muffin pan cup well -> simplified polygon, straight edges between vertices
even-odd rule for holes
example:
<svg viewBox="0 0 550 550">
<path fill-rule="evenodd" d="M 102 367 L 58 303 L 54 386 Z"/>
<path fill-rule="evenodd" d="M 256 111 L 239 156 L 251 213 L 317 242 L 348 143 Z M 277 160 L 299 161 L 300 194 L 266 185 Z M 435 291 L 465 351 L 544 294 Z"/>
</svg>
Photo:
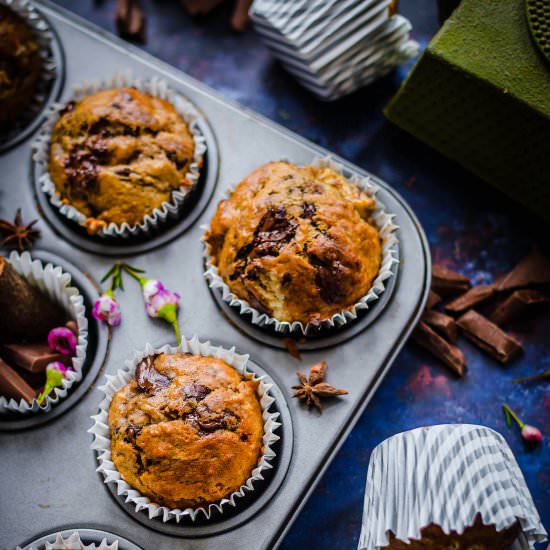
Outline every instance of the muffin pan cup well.
<svg viewBox="0 0 550 550">
<path fill-rule="evenodd" d="M 131 542 L 115 534 L 98 529 L 90 528 L 76 528 L 72 529 L 64 529 L 35 538 L 17 548 L 17 550 L 44 550 L 46 543 L 53 544 L 72 544 L 71 546 L 67 546 L 67 550 L 73 548 L 77 541 L 81 544 L 86 546 L 86 550 L 144 550 Z"/>
<path fill-rule="evenodd" d="M 8 6 L 21 16 L 30 26 L 37 41 L 42 62 L 41 73 L 31 103 L 22 118 L 10 128 L 0 132 L 0 154 L 15 146 L 21 141 L 29 137 L 42 122 L 42 115 L 48 106 L 58 98 L 63 85 L 64 75 L 64 56 L 62 47 L 57 34 L 47 18 L 28 0 L 0 0 L 0 4 Z"/>
<path fill-rule="evenodd" d="M 371 182 L 379 187 L 377 195 L 399 227 L 399 271 L 388 279 L 388 287 L 361 319 L 338 331 L 338 340 L 325 341 L 326 347 L 303 350 L 301 362 L 276 345 L 283 337 L 270 334 L 268 341 L 258 341 L 227 318 L 225 311 L 216 303 L 203 276 L 202 226 L 209 223 L 230 182 L 237 182 L 260 165 L 283 157 L 301 166 L 330 153 L 218 95 L 177 70 L 43 0 L 33 0 L 57 32 L 66 53 L 66 84 L 60 101 L 70 100 L 72 86 L 84 81 L 101 80 L 128 68 L 139 78 L 161 77 L 180 95 L 189 98 L 215 132 L 220 161 L 213 174 L 209 158 L 207 179 L 212 178 L 213 199 L 204 191 L 185 220 L 146 242 L 113 244 L 84 237 L 55 215 L 34 196 L 28 174 L 32 167 L 30 138 L 0 156 L 0 216 L 9 219 L 20 206 L 26 219 L 40 218 L 41 237 L 35 246 L 54 252 L 82 292 L 88 288 L 61 259 L 67 258 L 97 282 L 123 254 L 127 260 L 181 295 L 180 326 L 182 333 L 251 355 L 250 367 L 256 374 L 266 374 L 275 384 L 272 389 L 281 424 L 273 470 L 266 471 L 266 481 L 219 516 L 189 524 L 150 518 L 112 492 L 99 472 L 97 460 L 90 448 L 93 439 L 87 431 L 102 399 L 96 376 L 93 391 L 89 391 L 87 374 L 59 406 L 64 408 L 78 391 L 78 405 L 67 414 L 57 414 L 58 406 L 40 417 L 54 419 L 34 429 L 0 431 L 0 446 L 3 460 L 2 491 L 10 498 L 0 499 L 0 539 L 7 548 L 16 548 L 34 532 L 40 534 L 82 525 L 84 512 L 87 526 L 115 533 L 144 549 L 170 550 L 179 545 L 197 550 L 272 549 L 278 545 L 383 378 L 423 310 L 429 286 L 430 260 L 425 237 L 408 205 L 388 185 L 371 175 Z M 99 334 L 112 335 L 104 375 L 117 374 L 134 349 L 143 349 L 147 341 L 156 347 L 175 340 L 168 324 L 146 317 L 138 283 L 126 278 L 124 293 L 116 293 L 122 310 L 122 324 L 111 331 L 98 324 Z M 312 364 L 327 360 L 327 382 L 351 392 L 337 399 L 326 399 L 322 416 L 291 396 L 298 381 L 296 370 L 307 373 Z M 341 159 L 335 159 L 350 173 L 365 177 L 368 173 Z M 102 354 L 98 345 L 90 341 L 91 350 L 97 349 L 93 364 Z M 88 294 L 92 301 L 98 294 L 94 286 Z"/>
</svg>

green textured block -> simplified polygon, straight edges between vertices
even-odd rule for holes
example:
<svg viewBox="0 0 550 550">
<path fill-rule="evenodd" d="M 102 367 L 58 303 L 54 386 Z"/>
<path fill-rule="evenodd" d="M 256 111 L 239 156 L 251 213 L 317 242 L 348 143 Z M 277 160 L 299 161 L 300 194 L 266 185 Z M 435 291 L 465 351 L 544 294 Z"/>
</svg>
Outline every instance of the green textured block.
<svg viewBox="0 0 550 550">
<path fill-rule="evenodd" d="M 390 120 L 453 159 L 545 218 L 550 220 L 550 67 L 534 42 L 529 30 L 524 0 L 463 0 L 431 42 L 384 113 Z"/>
</svg>

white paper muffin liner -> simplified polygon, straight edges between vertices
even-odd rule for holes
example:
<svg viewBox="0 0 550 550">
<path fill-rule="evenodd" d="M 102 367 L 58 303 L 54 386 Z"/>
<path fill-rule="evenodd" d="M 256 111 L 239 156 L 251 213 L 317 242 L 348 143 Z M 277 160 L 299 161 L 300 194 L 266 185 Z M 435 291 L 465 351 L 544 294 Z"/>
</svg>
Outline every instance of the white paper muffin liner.
<svg viewBox="0 0 550 550">
<path fill-rule="evenodd" d="M 386 440 L 375 448 L 370 459 L 367 477 L 362 526 L 358 550 L 376 550 L 389 544 L 388 531 L 404 542 L 421 538 L 421 528 L 436 523 L 446 534 L 453 530 L 461 533 L 474 523 L 476 515 L 480 514 L 484 525 L 494 524 L 499 532 L 510 527 L 518 520 L 520 524 L 522 532 L 513 550 L 534 548 L 534 543 L 545 541 L 547 536 L 522 474 L 511 450 L 502 436 L 489 428 L 475 425 L 459 424 L 431 426 L 401 433 Z"/>
<path fill-rule="evenodd" d="M 394 215 L 386 213 L 384 205 L 375 197 L 379 187 L 370 181 L 369 177 L 361 177 L 355 174 L 349 177 L 344 172 L 343 166 L 335 162 L 329 157 L 313 159 L 312 166 L 323 168 L 329 168 L 346 177 L 347 181 L 355 185 L 369 196 L 375 199 L 376 205 L 371 219 L 378 230 L 382 246 L 382 258 L 379 271 L 366 295 L 348 309 L 333 315 L 330 319 L 324 320 L 318 325 L 314 326 L 310 323 L 281 321 L 257 310 L 247 301 L 239 298 L 234 294 L 219 274 L 218 268 L 214 264 L 211 255 L 211 248 L 205 237 L 209 227 L 204 225 L 205 236 L 203 235 L 204 248 L 203 255 L 206 260 L 206 269 L 204 276 L 208 282 L 210 288 L 221 293 L 222 298 L 229 306 L 238 308 L 241 315 L 250 315 L 252 324 L 270 327 L 280 333 L 300 333 L 305 335 L 328 329 L 339 328 L 356 319 L 360 311 L 368 309 L 370 303 L 378 299 L 383 292 L 387 281 L 394 273 L 393 266 L 398 263 L 398 241 L 397 234 L 398 226 L 393 223 Z M 235 186 L 227 192 L 229 197 L 233 191 Z"/>
<path fill-rule="evenodd" d="M 209 504 L 208 508 L 204 507 L 182 509 L 173 509 L 153 503 L 123 480 L 111 459 L 110 440 L 110 432 L 108 418 L 110 404 L 114 395 L 128 383 L 133 376 L 137 365 L 143 358 L 153 354 L 186 352 L 198 355 L 214 357 L 224 361 L 242 374 L 252 374 L 247 369 L 248 355 L 237 354 L 234 347 L 228 349 L 218 346 L 213 346 L 208 342 L 200 342 L 196 336 L 189 340 L 183 337 L 181 346 L 175 347 L 167 345 L 157 348 L 147 343 L 143 351 L 135 352 L 132 360 L 126 361 L 126 369 L 118 371 L 116 375 L 106 375 L 107 383 L 98 389 L 105 393 L 105 397 L 100 404 L 99 414 L 92 416 L 95 424 L 87 431 L 93 435 L 92 449 L 97 451 L 99 466 L 96 470 L 104 476 L 104 483 L 116 484 L 117 495 L 126 497 L 125 502 L 134 504 L 136 512 L 146 509 L 150 520 L 159 516 L 164 523 L 173 520 L 178 522 L 185 516 L 194 521 L 203 516 L 209 519 L 215 510 L 222 513 L 227 506 L 237 506 L 237 500 L 254 490 L 254 484 L 263 479 L 263 473 L 273 466 L 269 463 L 276 455 L 271 446 L 280 438 L 274 433 L 281 424 L 277 420 L 280 413 L 268 411 L 275 400 L 270 394 L 270 388 L 274 385 L 265 383 L 262 377 L 253 376 L 252 380 L 259 380 L 258 391 L 264 424 L 263 455 L 247 480 L 237 491 L 215 503 Z"/>
<path fill-rule="evenodd" d="M 76 354 L 72 359 L 72 365 L 73 371 L 67 371 L 68 378 L 63 379 L 62 386 L 54 389 L 40 405 L 36 398 L 30 405 L 24 398 L 18 402 L 14 399 L 8 399 L 0 395 L 0 413 L 17 412 L 24 414 L 49 411 L 54 405 L 67 396 L 69 389 L 82 378 L 82 368 L 85 361 L 88 342 L 88 323 L 85 313 L 84 299 L 77 289 L 71 285 L 71 275 L 63 271 L 61 267 L 48 263 L 44 265 L 40 260 L 33 260 L 28 251 L 20 254 L 13 250 L 8 259 L 17 272 L 24 276 L 31 284 L 39 289 L 55 303 L 59 304 L 78 325 L 78 333 Z"/>
<path fill-rule="evenodd" d="M 56 78 L 58 69 L 52 54 L 51 47 L 53 37 L 49 23 L 35 8 L 29 0 L 0 0 L 0 4 L 8 7 L 16 13 L 28 24 L 32 31 L 38 47 L 38 52 L 41 59 L 41 70 L 33 96 L 25 112 L 21 114 L 13 129 L 0 135 L 0 141 L 6 141 L 16 136 L 42 110 L 49 96 L 50 83 Z"/>
<path fill-rule="evenodd" d="M 77 102 L 90 95 L 99 91 L 114 88 L 133 87 L 144 93 L 158 97 L 171 103 L 187 124 L 194 141 L 194 155 L 186 179 L 192 182 L 191 186 L 172 191 L 171 202 L 163 202 L 161 207 L 153 210 L 151 214 L 146 215 L 141 223 L 132 226 L 125 222 L 120 225 L 111 223 L 99 230 L 96 235 L 107 238 L 129 238 L 145 234 L 156 229 L 168 220 L 176 218 L 190 193 L 197 187 L 206 149 L 206 141 L 199 127 L 199 113 L 191 102 L 170 88 L 166 81 L 158 77 L 147 79 L 135 78 L 129 73 L 121 73 L 108 80 L 102 81 L 83 82 L 73 88 L 72 100 Z M 51 203 L 62 215 L 84 227 L 88 217 L 73 206 L 63 202 L 48 172 L 51 135 L 54 127 L 66 103 L 55 103 L 46 114 L 46 120 L 41 129 L 38 137 L 33 144 L 33 160 L 38 163 L 40 170 L 39 182 L 41 190 L 48 195 Z"/>
<path fill-rule="evenodd" d="M 108 543 L 107 539 L 103 538 L 99 544 L 92 543 L 87 545 L 83 543 L 78 532 L 73 532 L 68 538 L 64 538 L 61 533 L 56 533 L 54 543 L 46 542 L 44 546 L 39 548 L 32 545 L 29 550 L 118 550 L 118 541 L 115 540 L 113 543 Z M 18 545 L 17 550 L 23 550 Z"/>
</svg>

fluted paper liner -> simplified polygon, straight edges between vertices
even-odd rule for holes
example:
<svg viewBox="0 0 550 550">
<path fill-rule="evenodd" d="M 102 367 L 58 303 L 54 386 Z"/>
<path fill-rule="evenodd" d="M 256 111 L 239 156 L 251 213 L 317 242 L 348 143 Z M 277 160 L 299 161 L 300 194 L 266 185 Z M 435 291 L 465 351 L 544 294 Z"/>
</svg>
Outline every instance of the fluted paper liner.
<svg viewBox="0 0 550 550">
<path fill-rule="evenodd" d="M 268 411 L 275 400 L 270 394 L 271 384 L 264 383 L 263 377 L 257 377 L 247 370 L 248 355 L 237 354 L 234 347 L 227 349 L 220 346 L 213 346 L 208 342 L 200 342 L 195 335 L 191 340 L 183 338 L 181 346 L 175 347 L 167 345 L 157 348 L 147 343 L 143 351 L 135 352 L 132 360 L 126 361 L 126 369 L 118 371 L 116 375 L 106 375 L 107 382 L 99 389 L 105 393 L 105 397 L 101 403 L 99 413 L 93 416 L 94 425 L 87 431 L 94 435 L 91 448 L 97 452 L 99 465 L 97 469 L 103 476 L 105 483 L 116 484 L 117 495 L 126 497 L 125 501 L 134 504 L 136 512 L 146 509 L 150 520 L 159 516 L 164 523 L 174 519 L 177 523 L 185 516 L 194 521 L 197 517 L 205 516 L 208 520 L 215 509 L 222 513 L 225 507 L 237 505 L 237 499 L 254 490 L 254 485 L 263 479 L 263 472 L 272 468 L 270 461 L 276 456 L 271 446 L 280 438 L 274 432 L 281 425 L 277 420 L 280 413 Z M 113 396 L 128 383 L 133 376 L 138 363 L 147 356 L 160 353 L 171 354 L 179 352 L 214 357 L 224 361 L 243 375 L 250 374 L 253 380 L 259 380 L 258 391 L 264 424 L 263 453 L 258 463 L 245 483 L 236 492 L 207 507 L 180 509 L 173 509 L 153 503 L 150 499 L 142 495 L 123 480 L 111 459 L 110 440 L 110 432 L 108 420 L 109 407 Z"/>
<path fill-rule="evenodd" d="M 49 411 L 54 405 L 67 396 L 69 389 L 82 378 L 82 368 L 85 361 L 88 342 L 88 323 L 85 313 L 84 299 L 77 288 L 71 286 L 71 275 L 63 271 L 61 267 L 49 263 L 44 264 L 38 259 L 33 260 L 29 252 L 23 252 L 21 255 L 14 251 L 10 255 L 8 259 L 15 270 L 26 278 L 31 284 L 39 289 L 55 303 L 59 304 L 78 325 L 78 333 L 76 354 L 72 359 L 72 365 L 73 371 L 67 370 L 67 378 L 63 379 L 62 386 L 54 389 L 40 405 L 36 399 L 30 404 L 22 398 L 18 403 L 14 398 L 8 400 L 6 397 L 0 396 L 0 414 L 10 411 L 24 414 Z"/>
<path fill-rule="evenodd" d="M 257 310 L 248 301 L 238 298 L 231 290 L 219 274 L 218 268 L 214 264 L 211 255 L 211 248 L 203 235 L 204 249 L 203 253 L 206 260 L 207 268 L 204 275 L 209 284 L 210 288 L 221 292 L 222 299 L 230 306 L 238 308 L 241 315 L 251 315 L 252 324 L 271 327 L 278 332 L 285 333 L 300 333 L 306 335 L 323 329 L 338 328 L 356 319 L 360 311 L 368 309 L 370 303 L 378 299 L 383 292 L 387 281 L 394 273 L 393 266 L 398 263 L 398 239 L 396 233 L 399 227 L 393 223 L 394 216 L 386 212 L 384 206 L 376 197 L 378 187 L 370 181 L 369 176 L 363 177 L 355 175 L 347 177 L 341 164 L 334 162 L 330 157 L 314 159 L 311 165 L 322 168 L 329 168 L 346 177 L 347 181 L 357 186 L 370 197 L 375 199 L 376 204 L 372 216 L 372 220 L 379 233 L 382 246 L 382 258 L 379 271 L 366 295 L 348 309 L 335 314 L 329 319 L 321 321 L 320 326 L 314 326 L 310 323 L 281 321 Z M 233 188 L 228 191 L 228 197 L 233 192 Z M 204 226 L 205 233 L 210 228 Z"/>
<path fill-rule="evenodd" d="M 534 543 L 546 540 L 546 534 L 522 474 L 509 446 L 500 434 L 483 426 L 459 424 L 455 425 L 440 425 L 417 429 L 399 434 L 384 441 L 373 450 L 368 469 L 362 526 L 358 550 L 376 550 L 387 545 L 389 530 L 402 542 L 420 538 L 422 528 L 432 524 L 438 525 L 447 534 L 452 530 L 461 533 L 474 523 L 476 515 L 480 514 L 484 525 L 494 524 L 499 532 L 510 527 L 518 520 L 520 524 L 522 532 L 514 549 L 534 549 Z"/>
<path fill-rule="evenodd" d="M 191 102 L 170 88 L 166 81 L 158 77 L 148 79 L 134 78 L 130 73 L 116 74 L 111 80 L 84 82 L 73 88 L 73 95 L 71 99 L 77 102 L 98 91 L 115 88 L 133 87 L 147 94 L 161 98 L 171 103 L 187 124 L 194 141 L 194 150 L 193 159 L 186 177 L 192 184 L 189 188 L 183 186 L 172 192 L 170 202 L 163 202 L 161 208 L 155 208 L 150 214 L 146 215 L 141 223 L 132 226 L 125 222 L 120 225 L 110 223 L 98 231 L 97 235 L 102 237 L 129 238 L 147 233 L 161 226 L 168 220 L 177 217 L 191 192 L 198 184 L 204 156 L 206 151 L 206 141 L 198 125 L 199 113 Z M 40 169 L 39 184 L 42 191 L 48 195 L 51 203 L 68 219 L 83 226 L 89 217 L 73 206 L 63 202 L 48 172 L 51 133 L 66 103 L 55 103 L 46 114 L 46 119 L 33 146 L 33 160 L 38 163 Z"/>
<path fill-rule="evenodd" d="M 116 540 L 112 543 L 108 543 L 107 538 L 103 538 L 99 544 L 92 543 L 87 545 L 83 543 L 78 532 L 73 532 L 68 538 L 64 538 L 61 533 L 56 533 L 54 543 L 46 542 L 44 547 L 38 548 L 31 546 L 28 550 L 118 550 L 119 545 Z M 17 550 L 22 550 L 21 547 L 17 547 Z"/>
<path fill-rule="evenodd" d="M 44 88 L 57 77 L 57 67 L 51 51 L 51 44 L 53 36 L 49 23 L 35 8 L 29 0 L 0 0 L 0 5 L 5 5 L 11 9 L 16 13 L 28 24 L 32 31 L 38 47 L 38 52 L 41 59 L 41 70 L 32 99 L 27 108 L 25 113 L 21 113 L 21 120 L 16 121 L 14 130 L 9 132 L 5 135 L 0 136 L 1 141 L 6 141 L 16 137 L 19 132 L 24 129 L 43 108 L 49 96 L 49 88 Z"/>
</svg>

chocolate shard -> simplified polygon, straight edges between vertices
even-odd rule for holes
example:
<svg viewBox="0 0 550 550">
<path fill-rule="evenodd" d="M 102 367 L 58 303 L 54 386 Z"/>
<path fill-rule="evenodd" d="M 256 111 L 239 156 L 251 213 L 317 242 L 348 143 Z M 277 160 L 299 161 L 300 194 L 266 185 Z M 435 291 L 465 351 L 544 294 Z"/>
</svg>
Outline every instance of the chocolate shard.
<svg viewBox="0 0 550 550">
<path fill-rule="evenodd" d="M 161 389 L 170 385 L 171 381 L 168 377 L 162 374 L 156 369 L 154 365 L 157 355 L 146 356 L 136 367 L 135 374 L 135 379 L 140 389 L 148 393 L 154 393 Z"/>
<path fill-rule="evenodd" d="M 443 336 L 452 343 L 456 343 L 458 331 L 456 323 L 454 319 L 446 314 L 431 310 L 423 312 L 422 320 L 437 332 Z"/>
<path fill-rule="evenodd" d="M 459 348 L 449 343 L 432 329 L 424 322 L 420 321 L 413 333 L 412 338 L 417 344 L 424 348 L 441 361 L 454 372 L 459 376 L 463 376 L 467 368 L 466 361 L 464 355 Z"/>
<path fill-rule="evenodd" d="M 65 325 L 74 334 L 78 337 L 79 331 L 77 322 L 73 320 L 69 320 Z"/>
<path fill-rule="evenodd" d="M 465 292 L 471 287 L 470 282 L 467 277 L 459 273 L 437 264 L 432 265 L 432 290 L 441 296 L 449 296 Z"/>
<path fill-rule="evenodd" d="M 55 361 L 59 361 L 68 366 L 72 366 L 72 357 L 54 352 L 53 353 L 47 344 L 35 343 L 37 344 L 7 344 L 0 347 L 0 356 L 13 366 L 34 373 L 43 372 L 48 364 Z"/>
<path fill-rule="evenodd" d="M 145 43 L 146 20 L 144 11 L 139 0 L 117 0 L 116 13 L 116 24 L 118 33 L 121 37 L 141 43 Z"/>
<path fill-rule="evenodd" d="M 457 324 L 463 331 L 466 337 L 483 350 L 502 363 L 506 363 L 518 355 L 522 350 L 522 346 L 520 342 L 500 329 L 497 325 L 473 310 L 470 310 L 457 320 Z"/>
<path fill-rule="evenodd" d="M 35 390 L 11 367 L 4 361 L 0 358 L 0 395 L 8 399 L 13 399 L 19 402 L 22 398 L 31 404 L 36 395 Z"/>
<path fill-rule="evenodd" d="M 528 286 L 537 285 L 550 284 L 550 259 L 538 251 L 534 251 L 517 264 L 508 275 L 503 278 L 498 287 L 499 292 Z"/>
<path fill-rule="evenodd" d="M 496 294 L 497 290 L 493 285 L 479 285 L 470 289 L 463 294 L 459 296 L 446 305 L 445 306 L 445 310 L 455 313 L 461 313 L 478 305 L 486 301 Z"/>
<path fill-rule="evenodd" d="M 515 291 L 497 306 L 491 315 L 489 320 L 498 325 L 502 325 L 523 315 L 544 304 L 550 303 L 550 295 L 537 289 L 522 289 Z"/>
<path fill-rule="evenodd" d="M 194 384 L 187 385 L 183 387 L 183 392 L 186 397 L 194 399 L 198 401 L 203 400 L 212 390 L 204 385 L 192 383 Z"/>
<path fill-rule="evenodd" d="M 429 294 L 425 308 L 426 310 L 430 310 L 432 309 L 442 301 L 442 297 L 436 293 L 432 290 L 431 291 L 430 289 Z"/>
</svg>

